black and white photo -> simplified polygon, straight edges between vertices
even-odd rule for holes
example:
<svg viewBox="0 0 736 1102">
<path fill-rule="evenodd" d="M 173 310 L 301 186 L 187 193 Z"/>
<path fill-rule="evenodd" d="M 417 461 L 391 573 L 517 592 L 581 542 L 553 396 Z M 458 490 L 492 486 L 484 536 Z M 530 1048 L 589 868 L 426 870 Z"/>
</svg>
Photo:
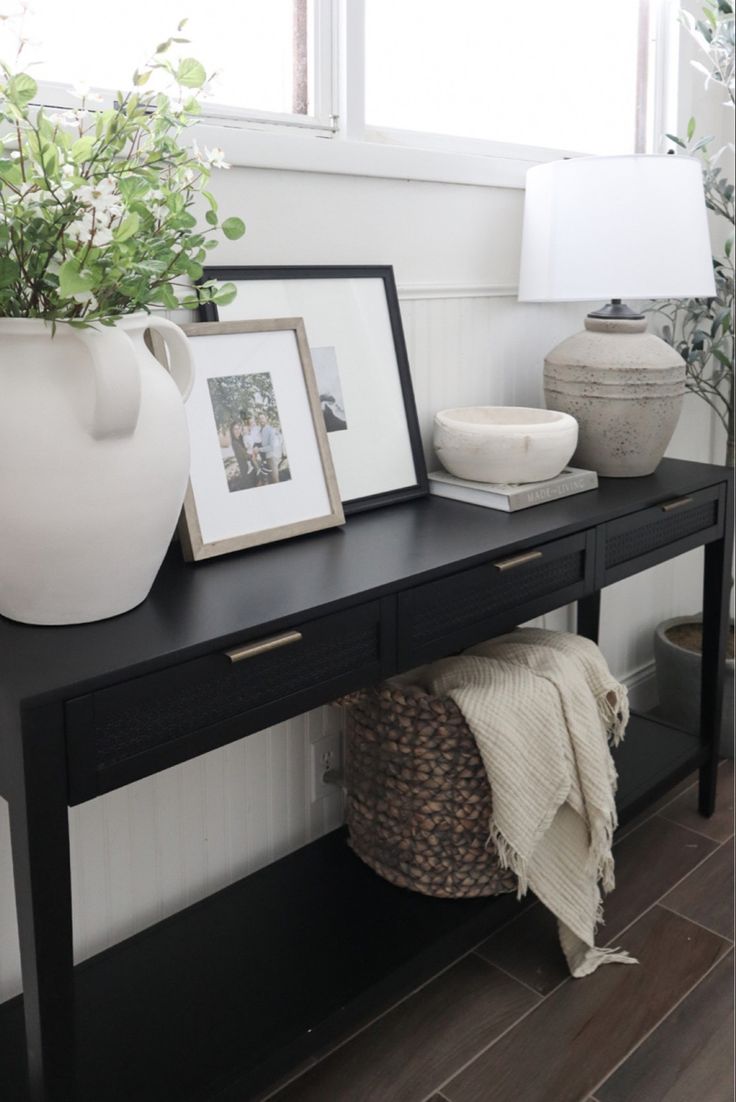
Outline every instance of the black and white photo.
<svg viewBox="0 0 736 1102">
<path fill-rule="evenodd" d="M 334 347 L 312 347 L 311 354 L 319 391 L 320 402 L 325 422 L 325 426 L 328 433 L 346 430 L 348 427 L 336 354 Z"/>
</svg>

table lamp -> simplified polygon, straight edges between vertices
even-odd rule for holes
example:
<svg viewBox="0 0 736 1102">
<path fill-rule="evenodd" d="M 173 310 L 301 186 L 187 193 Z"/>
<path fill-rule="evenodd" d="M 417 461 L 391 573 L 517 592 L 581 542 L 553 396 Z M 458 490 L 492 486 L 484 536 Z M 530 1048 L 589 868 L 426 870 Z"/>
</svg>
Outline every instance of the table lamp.
<svg viewBox="0 0 736 1102">
<path fill-rule="evenodd" d="M 572 462 L 611 477 L 642 476 L 654 472 L 675 430 L 685 391 L 685 362 L 673 348 L 647 330 L 647 319 L 622 301 L 712 296 L 716 295 L 700 162 L 681 155 L 633 155 L 566 159 L 537 166 L 527 172 L 519 293 L 520 302 L 608 301 L 585 318 L 585 330 L 559 344 L 545 358 L 544 384 L 547 407 L 574 415 L 579 424 L 579 445 Z"/>
</svg>

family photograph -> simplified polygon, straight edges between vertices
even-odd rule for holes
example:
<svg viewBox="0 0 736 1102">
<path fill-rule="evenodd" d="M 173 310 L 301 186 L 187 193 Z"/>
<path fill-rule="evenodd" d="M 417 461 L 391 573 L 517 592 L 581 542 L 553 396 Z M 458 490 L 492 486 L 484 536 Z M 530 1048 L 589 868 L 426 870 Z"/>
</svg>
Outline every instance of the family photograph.
<svg viewBox="0 0 736 1102">
<path fill-rule="evenodd" d="M 227 485 L 230 492 L 238 492 L 288 481 L 291 476 L 271 375 L 268 371 L 254 374 L 217 377 L 208 379 L 208 386 Z"/>
</svg>

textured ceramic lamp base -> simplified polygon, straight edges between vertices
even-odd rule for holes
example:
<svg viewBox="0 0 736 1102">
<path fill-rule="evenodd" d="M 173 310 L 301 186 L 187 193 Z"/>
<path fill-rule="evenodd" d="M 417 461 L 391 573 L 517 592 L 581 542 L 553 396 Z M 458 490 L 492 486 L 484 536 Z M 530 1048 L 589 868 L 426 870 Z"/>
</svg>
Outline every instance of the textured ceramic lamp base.
<svg viewBox="0 0 736 1102">
<path fill-rule="evenodd" d="M 685 363 L 676 351 L 658 337 L 646 332 L 646 320 L 601 319 L 588 317 L 585 321 L 585 330 L 563 341 L 545 359 L 544 386 L 547 408 L 568 412 L 579 422 L 579 439 L 573 462 L 577 466 L 595 470 L 604 477 L 635 477 L 649 475 L 655 470 L 671 439 L 678 421 L 685 392 Z"/>
</svg>

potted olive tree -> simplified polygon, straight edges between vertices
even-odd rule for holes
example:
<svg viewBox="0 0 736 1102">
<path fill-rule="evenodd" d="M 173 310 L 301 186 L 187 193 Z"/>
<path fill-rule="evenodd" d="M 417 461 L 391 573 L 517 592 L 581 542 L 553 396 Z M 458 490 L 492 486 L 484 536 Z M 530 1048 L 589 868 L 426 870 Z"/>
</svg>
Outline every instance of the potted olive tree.
<svg viewBox="0 0 736 1102">
<path fill-rule="evenodd" d="M 712 136 L 696 137 L 696 119 L 690 118 L 685 138 L 667 135 L 677 147 L 702 158 L 707 209 L 728 225 L 722 254 L 713 258 L 717 297 L 710 299 L 673 300 L 656 304 L 655 309 L 663 320 L 662 337 L 674 346 L 686 362 L 687 388 L 709 404 L 726 432 L 726 465 L 734 466 L 734 184 L 728 180 L 718 162 L 724 151 L 711 155 Z M 702 650 L 702 618 L 696 614 L 672 618 L 658 625 L 655 634 L 655 662 L 661 712 L 679 726 L 696 731 L 699 725 L 700 665 Z M 703 60 L 693 64 L 705 75 L 706 83 L 716 85 L 724 94 L 724 105 L 734 109 L 734 11 L 728 0 L 707 0 L 700 21 L 688 13 L 681 13 L 682 21 L 700 48 Z M 734 629 L 732 621 L 728 642 L 726 679 L 720 749 L 725 756 L 734 757 Z"/>
<path fill-rule="evenodd" d="M 191 385 L 192 365 L 188 342 L 180 328 L 150 311 L 198 304 L 191 284 L 200 278 L 215 229 L 234 239 L 246 229 L 238 217 L 220 221 L 216 200 L 206 188 L 212 167 L 225 166 L 221 150 L 201 152 L 182 138 L 199 113 L 198 96 L 209 79 L 197 59 L 177 55 L 186 41 L 178 35 L 159 45 L 151 61 L 134 74 L 129 92 L 119 92 L 112 107 L 81 87 L 77 110 L 50 112 L 38 105 L 37 85 L 26 69 L 22 40 L 14 63 L 0 62 L 0 566 L 0 613 L 28 623 L 59 624 L 96 620 L 125 611 L 146 598 L 174 530 L 188 479 L 189 447 L 183 402 Z M 169 349 L 170 374 L 149 353 L 144 334 L 158 328 Z M 220 302 L 231 301 L 235 287 L 204 284 L 198 296 Z M 190 209 L 201 194 L 207 207 L 203 229 Z"/>
</svg>

